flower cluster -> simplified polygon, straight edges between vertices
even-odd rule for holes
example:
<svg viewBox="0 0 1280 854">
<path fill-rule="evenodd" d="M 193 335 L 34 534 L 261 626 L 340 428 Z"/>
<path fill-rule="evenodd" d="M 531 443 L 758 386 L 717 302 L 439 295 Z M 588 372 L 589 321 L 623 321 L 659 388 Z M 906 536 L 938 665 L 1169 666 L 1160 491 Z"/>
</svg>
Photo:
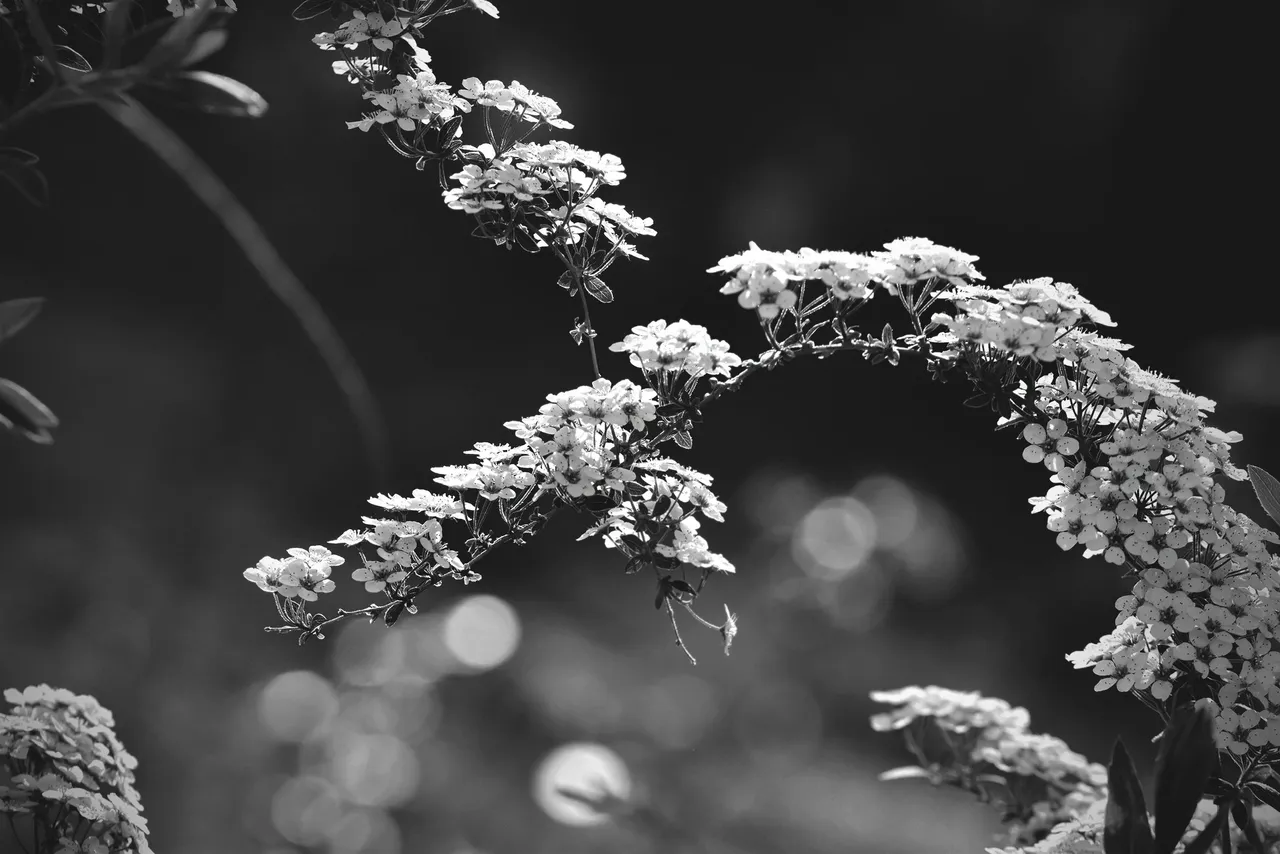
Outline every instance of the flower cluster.
<svg viewBox="0 0 1280 854">
<path fill-rule="evenodd" d="M 520 444 L 477 443 L 470 452 L 476 462 L 432 468 L 448 496 L 417 489 L 409 496 L 380 494 L 368 500 L 395 518 L 364 517 L 365 528 L 348 530 L 331 543 L 366 548 L 352 577 L 372 593 L 384 593 L 390 600 L 408 603 L 427 585 L 440 585 L 447 577 L 467 583 L 481 578 L 470 566 L 498 540 L 519 539 L 536 528 L 554 506 L 574 506 L 597 520 L 583 537 L 597 536 L 629 557 L 628 571 L 648 564 L 661 571 L 686 566 L 703 572 L 733 572 L 732 563 L 713 551 L 699 531 L 700 517 L 722 522 L 725 506 L 710 489 L 712 478 L 657 454 L 660 392 L 625 380 L 615 383 L 603 380 L 550 396 L 537 414 L 506 424 Z M 335 588 L 328 572 L 344 560 L 320 545 L 307 550 L 291 549 L 286 559 L 265 557 L 243 575 L 280 599 L 312 601 Z M 689 355 L 691 369 L 703 374 L 715 368 L 715 360 L 736 359 L 700 328 L 683 323 L 646 328 L 660 335 L 667 329 L 681 330 L 688 350 L 700 352 L 708 361 Z M 446 544 L 445 522 L 463 523 L 469 534 L 465 555 Z M 291 625 L 310 630 L 314 623 L 297 601 L 280 612 Z M 485 528 L 495 515 L 503 521 L 504 533 Z"/>
<path fill-rule="evenodd" d="M 4 698 L 11 708 L 0 716 L 0 764 L 6 784 L 0 785 L 0 811 L 12 818 L 30 817 L 47 839 L 59 841 L 53 854 L 122 854 L 129 852 L 148 854 L 147 824 L 133 779 L 138 761 L 126 751 L 114 732 L 114 717 L 93 698 L 43 684 L 22 690 L 6 689 Z"/>
<path fill-rule="evenodd" d="M 1006 820 L 1010 827 L 1010 839 L 1016 844 L 1030 844 L 1044 837 L 1056 825 L 1079 817 L 1106 796 L 1107 769 L 1070 750 L 1059 738 L 1028 732 L 1030 717 L 1025 709 L 1012 707 L 1004 700 L 932 686 L 925 688 L 912 686 L 897 690 L 871 693 L 873 701 L 895 705 L 892 711 L 874 716 L 870 722 L 876 731 L 901 730 L 912 726 L 912 746 L 920 760 L 930 766 L 922 770 L 942 782 L 972 789 L 980 779 L 1001 778 L 1003 797 L 1010 798 Z M 946 748 L 939 759 L 931 758 L 930 734 L 938 735 Z M 890 776 L 904 776 L 890 771 Z"/>
<path fill-rule="evenodd" d="M 293 548 L 288 550 L 288 557 L 283 559 L 264 557 L 255 566 L 245 570 L 243 574 L 246 579 L 258 585 L 260 589 L 288 598 L 297 598 L 307 601 L 315 601 L 321 593 L 331 592 L 336 585 L 329 577 L 334 566 L 342 565 L 345 561 L 343 557 L 333 554 L 325 546 L 313 545 L 309 549 Z"/>
<path fill-rule="evenodd" d="M 626 176 L 621 159 L 559 141 L 537 143 L 526 140 L 538 128 L 572 129 L 556 101 L 519 83 L 468 77 L 455 89 L 437 79 L 429 52 L 419 44 L 423 29 L 438 16 L 456 11 L 460 7 L 432 9 L 432 3 L 419 3 L 390 11 L 392 7 L 354 8 L 343 4 L 334 29 L 313 36 L 320 49 L 341 51 L 342 59 L 333 63 L 333 70 L 363 88 L 363 98 L 374 107 L 346 127 L 367 132 L 376 127 L 399 154 L 415 159 L 420 170 L 437 161 L 445 205 L 478 217 L 477 234 L 509 248 L 516 244 L 531 252 L 554 248 L 572 277 L 597 276 L 619 255 L 644 258 L 627 239 L 653 235 L 652 219 L 637 216 L 620 205 L 602 201 L 596 194 L 602 187 L 616 185 Z M 487 141 L 477 146 L 463 143 L 462 115 L 480 110 Z M 497 11 L 491 3 L 475 0 L 469 6 L 497 18 Z M 608 301 L 602 288 L 587 288 L 593 296 Z"/>
<path fill-rule="evenodd" d="M 1274 591 L 1280 588 L 1280 573 L 1267 547 L 1277 536 L 1227 505 L 1219 473 L 1237 481 L 1248 476 L 1230 462 L 1230 446 L 1241 438 L 1204 422 L 1215 403 L 1189 393 L 1123 355 L 1125 346 L 1077 327 L 1078 322 L 1114 325 L 1068 286 L 1040 280 L 982 293 L 968 285 L 953 292 L 958 312 L 939 319 L 953 330 L 946 355 L 961 359 L 1030 359 L 1038 366 L 1011 392 L 1013 411 L 1004 423 L 1023 425 L 1024 459 L 1050 468 L 1054 485 L 1047 495 L 1031 499 L 1064 550 L 1080 547 L 1086 557 L 1101 555 L 1109 563 L 1128 567 L 1137 577 L 1131 594 L 1118 600 L 1117 632 L 1100 647 L 1069 657 L 1077 667 L 1093 667 L 1100 690 L 1142 691 L 1156 701 L 1167 701 L 1182 687 L 1190 698 L 1213 697 L 1221 706 L 1219 744 L 1237 755 L 1280 745 L 1280 652 L 1272 651 L 1272 638 L 1280 623 Z"/>
<path fill-rule="evenodd" d="M 557 245 L 568 248 L 582 244 L 593 250 L 601 238 L 619 254 L 643 258 L 625 239 L 630 236 L 653 236 L 652 219 L 637 217 L 621 205 L 605 202 L 594 194 L 603 186 L 615 185 L 625 178 L 624 166 L 616 156 L 583 149 L 561 140 L 544 144 L 518 143 L 498 157 L 491 142 L 475 148 L 483 162 L 468 164 L 449 178 L 460 185 L 443 191 L 447 206 L 480 216 L 492 234 L 497 222 L 528 235 L 533 249 Z"/>
<path fill-rule="evenodd" d="M 1064 333 L 1083 321 L 1096 325 L 1114 326 L 1108 315 L 1095 308 L 1070 285 L 1043 278 L 1011 285 L 1001 290 L 965 284 L 940 294 L 938 298 L 954 300 L 958 311 L 956 318 L 944 313 L 933 314 L 933 323 L 948 326 L 950 338 L 945 333 L 935 340 L 946 343 L 952 340 L 962 340 L 975 344 L 990 344 L 1020 356 L 1029 356 L 1045 362 L 1054 362 L 1062 356 L 1058 345 Z"/>
<path fill-rule="evenodd" d="M 1129 346 L 1093 331 L 1116 323 L 1068 284 L 1044 278 L 994 288 L 982 286 L 973 256 L 918 238 L 905 238 L 867 256 L 812 251 L 768 252 L 753 244 L 747 252 L 725 258 L 712 271 L 734 276 L 723 289 L 768 321 L 789 310 L 795 318 L 795 336 L 769 340 L 782 353 L 805 344 L 821 354 L 850 345 L 896 357 L 899 349 L 919 351 L 940 379 L 956 370 L 981 392 L 971 401 L 990 403 L 1001 415 L 1000 426 L 1018 427 L 1024 460 L 1050 470 L 1051 490 L 1031 500 L 1059 545 L 1128 569 L 1135 578 L 1131 594 L 1119 599 L 1116 633 L 1070 660 L 1100 677 L 1096 688 L 1140 692 L 1144 700 L 1167 709 L 1187 700 L 1211 698 L 1218 704 L 1218 745 L 1234 754 L 1257 756 L 1280 745 L 1280 653 L 1271 642 L 1280 624 L 1280 563 L 1267 549 L 1280 538 L 1227 504 L 1219 475 L 1242 481 L 1248 475 L 1230 461 L 1230 450 L 1242 437 L 1207 424 L 1214 403 L 1145 368 L 1126 355 Z M 855 337 L 841 324 L 849 297 L 867 300 L 879 289 L 899 294 L 917 333 L 897 343 L 886 328 L 879 341 Z M 829 322 L 838 336 L 824 350 L 811 344 L 814 332 Z M 825 296 L 806 304 L 804 286 L 817 280 L 827 287 Z M 830 307 L 834 320 L 821 321 L 818 309 Z M 929 311 L 936 302 L 947 310 Z"/>
<path fill-rule="evenodd" d="M 478 78 L 472 77 L 464 80 L 458 92 L 460 96 L 483 107 L 492 107 L 517 119 L 537 125 L 544 124 L 560 129 L 573 129 L 572 124 L 560 118 L 561 109 L 553 99 L 533 92 L 514 79 L 509 86 L 493 79 L 482 83 Z"/>
<path fill-rule="evenodd" d="M 769 320 L 798 305 L 799 295 L 792 285 L 813 282 L 821 283 L 835 302 L 849 304 L 871 299 L 879 288 L 893 295 L 919 281 L 941 277 L 957 285 L 984 278 L 972 265 L 977 258 L 921 238 L 904 238 L 886 244 L 884 250 L 865 255 L 843 251 L 820 251 L 803 247 L 799 252 L 763 250 L 752 241 L 749 251 L 726 257 L 706 272 L 730 274 L 733 278 L 721 288 L 721 293 L 737 296 L 741 307 L 756 310 L 762 318 Z"/>
<path fill-rule="evenodd" d="M 648 374 L 671 374 L 683 372 L 691 377 L 723 375 L 728 377 L 734 368 L 741 364 L 741 359 L 730 351 L 728 342 L 710 337 L 705 327 L 682 320 L 669 324 L 661 319 L 644 326 L 636 326 L 622 341 L 610 345 L 610 351 L 628 353 L 632 364 Z"/>
</svg>

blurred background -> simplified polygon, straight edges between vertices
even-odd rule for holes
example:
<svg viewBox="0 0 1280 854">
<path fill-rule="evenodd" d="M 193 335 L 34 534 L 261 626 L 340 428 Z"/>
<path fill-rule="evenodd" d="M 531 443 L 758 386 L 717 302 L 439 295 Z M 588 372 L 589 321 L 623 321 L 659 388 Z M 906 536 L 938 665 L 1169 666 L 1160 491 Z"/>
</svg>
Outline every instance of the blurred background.
<svg viewBox="0 0 1280 854">
<path fill-rule="evenodd" d="M 557 263 L 467 238 L 474 222 L 442 205 L 433 172 L 420 174 L 373 136 L 344 129 L 363 103 L 310 40 L 328 21 L 292 22 L 289 2 L 242 3 L 228 47 L 205 65 L 255 87 L 272 106 L 260 121 L 234 121 L 157 109 L 229 183 L 330 315 L 371 381 L 393 438 L 391 479 L 373 479 L 350 414 L 317 353 L 211 217 L 149 153 L 94 111 L 53 113 L 8 140 L 43 157 L 54 206 L 38 213 L 0 187 L 0 298 L 42 295 L 50 300 L 38 322 L 0 351 L 0 373 L 34 390 L 63 420 L 51 448 L 0 435 L 0 687 L 47 682 L 100 698 L 135 755 L 155 849 L 166 854 L 575 854 L 579 852 L 779 852 L 921 854 L 980 851 L 999 823 L 965 795 L 875 776 L 910 759 L 896 736 L 871 733 L 869 690 L 930 683 L 999 696 L 1031 710 L 1032 724 L 1100 762 L 1119 733 L 1148 768 L 1156 723 L 1134 701 L 1090 691 L 1094 679 L 1062 659 L 1109 629 L 1123 584 L 1108 565 L 1060 553 L 1025 500 L 1049 485 L 985 413 L 962 409 L 963 388 L 932 385 L 921 370 L 838 358 L 762 376 L 711 410 L 684 461 L 715 476 L 728 521 L 703 532 L 739 569 L 699 600 L 710 618 L 730 604 L 742 629 L 728 659 L 713 632 L 685 627 L 696 668 L 677 649 L 647 581 L 563 519 L 532 544 L 488 559 L 480 585 L 440 589 L 393 630 L 356 622 L 305 648 L 261 628 L 279 622 L 268 598 L 239 575 L 262 555 L 330 540 L 371 511 L 365 496 L 432 486 L 430 466 L 464 462 L 471 442 L 505 440 L 504 421 L 537 411 L 544 395 L 589 381 L 589 358 L 567 335 L 579 306 L 556 287 Z M 605 345 L 655 317 L 700 322 L 746 357 L 760 350 L 759 328 L 703 270 L 746 246 L 872 250 L 897 236 L 922 235 L 976 254 L 991 284 L 1048 274 L 1072 283 L 1114 318 L 1135 359 L 1220 402 L 1216 425 L 1245 433 L 1235 458 L 1277 470 L 1280 334 L 1258 294 L 1260 238 L 1236 196 L 1263 191 L 1250 140 L 1243 38 L 1190 4 L 961 2 L 732 4 L 609 4 L 549 0 L 501 4 L 501 21 L 465 13 L 434 24 L 424 40 L 441 80 L 513 78 L 557 100 L 576 129 L 555 135 L 623 158 L 630 178 L 605 197 L 653 219 L 659 234 L 639 246 L 652 260 L 615 265 L 609 279 L 619 301 L 592 313 Z M 647 808 L 645 833 L 602 822 L 555 789 L 605 785 Z M 345 566 L 325 609 L 367 603 Z M 1256 514 L 1248 485 L 1231 484 L 1228 500 Z M 623 357 L 605 352 L 606 376 L 634 376 Z"/>
</svg>

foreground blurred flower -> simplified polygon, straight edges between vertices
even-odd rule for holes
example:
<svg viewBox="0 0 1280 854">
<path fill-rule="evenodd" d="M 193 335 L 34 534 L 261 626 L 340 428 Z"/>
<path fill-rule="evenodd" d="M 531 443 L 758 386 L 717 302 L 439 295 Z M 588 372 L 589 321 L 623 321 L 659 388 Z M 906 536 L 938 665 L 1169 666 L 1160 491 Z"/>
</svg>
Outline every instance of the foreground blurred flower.
<svg viewBox="0 0 1280 854">
<path fill-rule="evenodd" d="M 0 715 L 0 774 L 8 783 L 0 786 L 0 812 L 6 813 L 18 844 L 24 851 L 84 852 L 88 854 L 150 854 L 147 825 L 132 774 L 138 763 L 115 736 L 113 715 L 93 698 L 46 685 L 37 685 L 22 690 L 9 689 L 3 694 L 10 711 Z M 58 849 L 34 845 L 39 840 L 59 841 Z"/>
</svg>

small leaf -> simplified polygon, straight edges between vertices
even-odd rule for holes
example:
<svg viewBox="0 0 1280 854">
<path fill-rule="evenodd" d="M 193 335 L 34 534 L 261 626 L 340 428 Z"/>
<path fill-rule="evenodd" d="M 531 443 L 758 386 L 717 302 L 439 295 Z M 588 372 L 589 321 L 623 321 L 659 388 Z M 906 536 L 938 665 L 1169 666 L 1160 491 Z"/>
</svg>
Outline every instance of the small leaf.
<svg viewBox="0 0 1280 854">
<path fill-rule="evenodd" d="M 65 45 L 56 45 L 56 58 L 58 63 L 64 67 L 83 73 L 87 73 L 93 70 L 91 65 L 83 56 L 73 49 Z"/>
<path fill-rule="evenodd" d="M 1231 814 L 1236 824 L 1243 832 L 1250 845 L 1257 851 L 1265 851 L 1266 847 L 1260 838 L 1257 827 L 1253 821 L 1251 804 L 1246 800 L 1237 800 L 1231 805 Z"/>
<path fill-rule="evenodd" d="M 387 627 L 393 627 L 405 610 L 405 604 L 401 601 L 395 601 L 388 606 L 383 614 L 383 621 Z"/>
<path fill-rule="evenodd" d="M 47 181 L 43 174 L 36 166 L 37 159 L 30 153 L 20 149 L 6 148 L 0 150 L 0 177 L 12 184 L 27 200 L 38 207 L 47 207 L 49 203 L 49 190 Z"/>
<path fill-rule="evenodd" d="M 1161 738 L 1155 762 L 1155 854 L 1170 854 L 1181 839 L 1193 816 L 1207 784 L 1218 763 L 1218 756 L 1214 740 L 1214 718 L 1211 709 L 1205 704 L 1195 706 L 1186 703 L 1173 712 Z"/>
<path fill-rule="evenodd" d="M 890 324 L 886 323 L 881 334 L 881 342 L 886 346 L 891 346 L 894 342 L 894 335 Z"/>
<path fill-rule="evenodd" d="M 1260 467 L 1250 464 L 1247 468 L 1250 480 L 1261 505 L 1274 522 L 1280 526 L 1280 481 Z"/>
<path fill-rule="evenodd" d="M 49 430 L 58 426 L 58 419 L 45 405 L 23 387 L 6 379 L 0 379 L 0 426 L 14 431 L 39 444 L 50 444 L 54 440 Z"/>
<path fill-rule="evenodd" d="M 614 301 L 614 297 L 613 293 L 603 280 L 594 275 L 587 274 L 582 277 L 582 283 L 588 294 L 600 302 L 606 304 L 610 303 Z"/>
<path fill-rule="evenodd" d="M 917 779 L 932 780 L 932 776 L 929 771 L 919 766 L 904 766 L 897 768 L 888 770 L 878 775 L 877 779 L 880 781 L 893 781 L 907 779 Z"/>
<path fill-rule="evenodd" d="M 31 297 L 0 302 L 0 343 L 13 337 L 35 318 L 43 307 L 44 297 Z"/>
<path fill-rule="evenodd" d="M 692 449 L 693 441 L 691 434 L 686 430 L 680 430 L 675 434 L 674 439 L 675 443 L 682 448 L 686 449 Z"/>
<path fill-rule="evenodd" d="M 163 93 L 164 99 L 176 106 L 197 109 L 207 113 L 226 116 L 258 118 L 267 111 L 267 103 L 256 91 L 234 79 L 221 75 L 203 71 L 179 71 L 155 81 L 146 81 L 147 91 Z"/>
<path fill-rule="evenodd" d="M 451 140 L 455 138 L 462 122 L 462 116 L 458 115 L 444 123 L 441 127 L 439 133 L 441 140 L 446 144 Z"/>
<path fill-rule="evenodd" d="M 1258 800 L 1274 809 L 1280 810 L 1280 791 L 1268 784 L 1259 781 L 1255 781 L 1248 784 L 1248 789 Z"/>
<path fill-rule="evenodd" d="M 1144 797 L 1131 759 L 1121 741 L 1116 739 L 1108 772 L 1109 795 L 1106 807 L 1104 827 L 1104 854 L 1151 854 L 1153 844 Z"/>
<path fill-rule="evenodd" d="M 572 271 L 566 270 L 557 278 L 557 285 L 560 287 L 570 291 L 570 296 L 574 295 L 574 276 Z"/>
<path fill-rule="evenodd" d="M 692 586 L 684 580 L 676 579 L 669 582 L 670 586 L 675 589 L 692 595 L 696 595 L 696 592 Z"/>
<path fill-rule="evenodd" d="M 1210 848 L 1217 840 L 1221 830 L 1227 819 L 1232 801 L 1227 800 L 1220 804 L 1218 811 L 1215 816 L 1202 832 L 1184 848 L 1182 854 L 1207 854 Z"/>
<path fill-rule="evenodd" d="M 332 0 L 303 0 L 294 9 L 291 16 L 297 21 L 303 21 L 311 19 L 330 11 L 333 5 Z"/>
</svg>

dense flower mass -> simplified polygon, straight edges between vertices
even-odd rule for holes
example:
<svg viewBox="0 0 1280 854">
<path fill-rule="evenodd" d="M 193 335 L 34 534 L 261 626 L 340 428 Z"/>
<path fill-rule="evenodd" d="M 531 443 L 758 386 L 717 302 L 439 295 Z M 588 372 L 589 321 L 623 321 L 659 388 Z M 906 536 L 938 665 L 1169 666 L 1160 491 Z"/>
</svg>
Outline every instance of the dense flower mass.
<svg viewBox="0 0 1280 854">
<path fill-rule="evenodd" d="M 1001 415 L 1000 424 L 1018 428 L 1024 460 L 1050 469 L 1052 489 L 1031 501 L 1034 511 L 1043 512 L 1059 546 L 1127 568 L 1136 578 L 1131 594 L 1118 600 L 1117 632 L 1070 660 L 1098 675 L 1097 690 L 1139 691 L 1155 703 L 1211 697 L 1220 705 L 1218 744 L 1239 756 L 1280 746 L 1280 651 L 1271 648 L 1279 622 L 1280 563 L 1267 549 L 1280 537 L 1227 505 L 1219 474 L 1238 481 L 1248 476 L 1230 461 L 1231 446 L 1242 437 L 1207 424 L 1214 402 L 1183 391 L 1174 381 L 1146 369 L 1125 354 L 1129 346 L 1093 330 L 1117 325 L 1069 284 L 1043 278 L 992 288 L 977 284 L 976 257 L 918 238 L 903 238 L 868 256 L 813 251 L 769 252 L 753 244 L 747 252 L 725 258 L 710 271 L 733 276 L 722 290 L 769 322 L 788 312 L 796 319 L 797 336 L 818 307 L 839 312 L 848 298 L 869 299 L 879 290 L 900 294 L 921 332 L 909 341 L 937 371 L 955 370 L 970 380 Z M 805 283 L 824 285 L 826 297 L 807 300 Z"/>
<path fill-rule="evenodd" d="M 647 443 L 658 420 L 659 392 L 625 380 L 615 383 L 603 378 L 591 384 L 550 396 L 537 414 L 507 424 L 519 445 L 478 443 L 469 452 L 477 461 L 432 469 L 449 496 L 415 489 L 410 497 L 380 494 L 368 501 L 393 515 L 388 518 L 364 517 L 365 528 L 349 530 L 331 543 L 366 549 L 360 553 L 361 565 L 351 574 L 366 590 L 392 599 L 409 597 L 425 584 L 439 584 L 448 577 L 468 583 L 481 578 L 470 566 L 485 550 L 485 523 L 493 507 L 512 533 L 551 506 L 573 506 L 595 514 L 597 521 L 582 538 L 601 535 L 607 547 L 619 550 L 630 559 L 628 570 L 647 563 L 666 571 L 686 566 L 701 571 L 733 572 L 733 564 L 710 549 L 696 516 L 723 522 L 724 505 L 710 489 L 712 478 L 657 454 Z M 286 558 L 265 557 L 243 575 L 263 590 L 282 598 L 312 601 L 335 588 L 329 570 L 345 561 L 321 545 L 290 550 Z M 683 323 L 651 328 L 683 330 L 690 370 L 701 376 L 710 365 L 736 359 L 698 327 Z M 446 544 L 444 522 L 463 522 L 470 534 L 467 556 Z"/>
<path fill-rule="evenodd" d="M 77 695 L 63 689 L 38 684 L 21 691 L 9 688 L 3 695 L 10 708 L 0 716 L 0 809 L 9 819 L 34 821 L 45 838 L 59 843 L 55 853 L 80 852 L 87 854 L 149 854 L 148 829 L 133 777 L 138 763 L 115 736 L 113 715 L 90 696 Z"/>
<path fill-rule="evenodd" d="M 873 716 L 870 725 L 879 732 L 914 727 L 921 732 L 914 741 L 919 747 L 918 758 L 930 765 L 925 769 L 949 784 L 967 786 L 981 777 L 1001 779 L 1000 791 L 1013 800 L 1006 803 L 1011 841 L 1020 844 L 1034 842 L 1056 825 L 1077 818 L 1107 795 L 1107 771 L 1103 766 L 1089 762 L 1056 737 L 1029 732 L 1030 717 L 1025 709 L 1012 707 L 1004 700 L 932 686 L 925 688 L 911 686 L 897 690 L 871 693 L 872 700 L 894 706 L 893 710 Z M 937 758 L 931 755 L 930 732 L 920 727 L 933 727 L 946 747 Z"/>
<path fill-rule="evenodd" d="M 632 364 L 647 373 L 670 373 L 683 372 L 692 377 L 711 375 L 729 376 L 734 368 L 741 364 L 741 359 L 730 351 L 728 342 L 711 338 L 705 327 L 680 320 L 668 325 L 665 320 L 657 320 L 645 326 L 637 326 L 620 342 L 612 344 L 609 349 L 615 352 L 627 352 Z"/>
</svg>

